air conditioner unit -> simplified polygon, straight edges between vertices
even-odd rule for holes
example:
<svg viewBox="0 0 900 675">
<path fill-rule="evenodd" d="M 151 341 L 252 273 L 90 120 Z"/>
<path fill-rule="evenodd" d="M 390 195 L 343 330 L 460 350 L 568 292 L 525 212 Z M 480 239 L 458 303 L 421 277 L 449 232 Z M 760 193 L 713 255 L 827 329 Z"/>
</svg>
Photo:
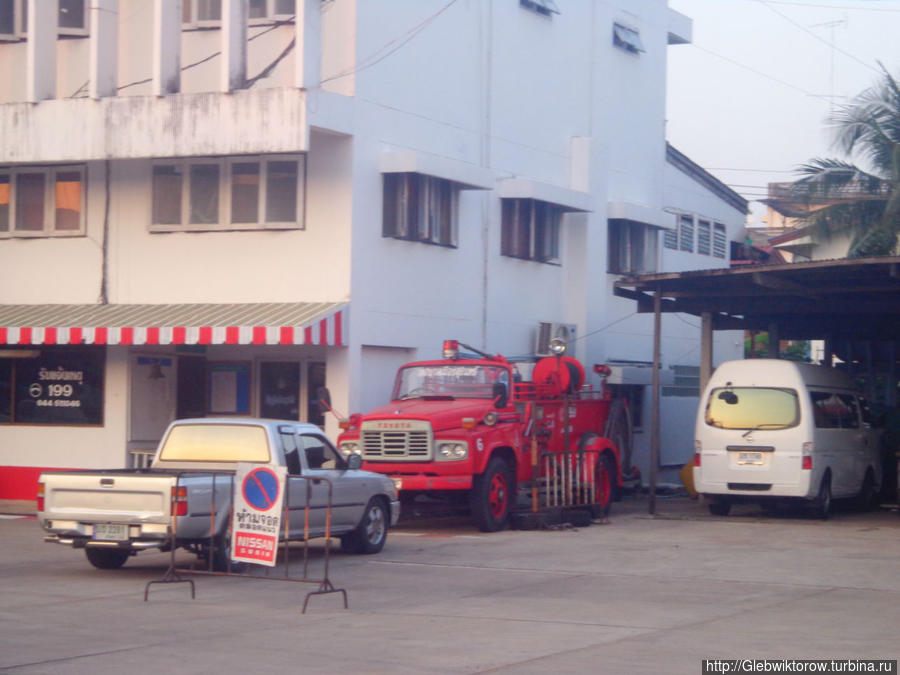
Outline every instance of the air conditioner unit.
<svg viewBox="0 0 900 675">
<path fill-rule="evenodd" d="M 536 356 L 542 357 L 552 355 L 549 345 L 552 338 L 559 338 L 565 341 L 571 351 L 575 348 L 573 344 L 576 338 L 576 324 L 571 324 L 544 322 L 539 322 L 537 326 L 534 352 Z"/>
</svg>

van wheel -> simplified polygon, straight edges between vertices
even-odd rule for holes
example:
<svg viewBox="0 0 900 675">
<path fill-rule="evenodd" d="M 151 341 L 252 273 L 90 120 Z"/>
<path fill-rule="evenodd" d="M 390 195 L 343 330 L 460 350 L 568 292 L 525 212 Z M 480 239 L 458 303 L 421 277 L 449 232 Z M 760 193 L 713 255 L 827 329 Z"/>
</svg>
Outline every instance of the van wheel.
<svg viewBox="0 0 900 675">
<path fill-rule="evenodd" d="M 127 550 L 95 548 L 85 548 L 86 557 L 93 566 L 99 569 L 117 569 L 122 567 L 127 560 L 130 554 Z"/>
<path fill-rule="evenodd" d="M 817 497 L 815 498 L 813 508 L 815 516 L 823 520 L 827 520 L 831 516 L 832 504 L 831 480 L 830 474 L 823 477 Z"/>
<path fill-rule="evenodd" d="M 857 508 L 862 511 L 870 511 L 875 508 L 878 493 L 875 487 L 874 475 L 870 467 L 866 472 L 860 491 L 855 500 Z"/>
<path fill-rule="evenodd" d="M 731 503 L 726 500 L 722 500 L 709 503 L 708 507 L 710 514 L 717 516 L 726 516 L 730 513 Z"/>
</svg>

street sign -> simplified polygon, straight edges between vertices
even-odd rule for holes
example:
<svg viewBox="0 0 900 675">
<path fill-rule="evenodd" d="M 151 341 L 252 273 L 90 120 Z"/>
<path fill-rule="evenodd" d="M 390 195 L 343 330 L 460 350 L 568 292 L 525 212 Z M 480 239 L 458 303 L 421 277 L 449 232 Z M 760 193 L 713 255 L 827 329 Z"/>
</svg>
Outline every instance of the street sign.
<svg viewBox="0 0 900 675">
<path fill-rule="evenodd" d="M 237 465 L 234 513 L 232 525 L 232 541 L 231 560 L 275 566 L 279 539 L 286 471 L 284 467 L 243 463 Z"/>
</svg>

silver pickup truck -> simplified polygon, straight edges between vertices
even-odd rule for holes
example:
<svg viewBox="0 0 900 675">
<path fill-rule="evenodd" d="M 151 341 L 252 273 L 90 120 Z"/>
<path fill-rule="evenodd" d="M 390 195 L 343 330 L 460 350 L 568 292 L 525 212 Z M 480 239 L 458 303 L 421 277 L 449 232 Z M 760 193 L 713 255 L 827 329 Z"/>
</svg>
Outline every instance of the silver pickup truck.
<svg viewBox="0 0 900 675">
<path fill-rule="evenodd" d="M 376 553 L 383 548 L 389 527 L 397 523 L 400 507 L 394 482 L 386 476 L 361 470 L 359 456 L 342 457 L 314 424 L 242 418 L 181 419 L 170 424 L 148 469 L 44 472 L 38 482 L 38 520 L 45 533 L 45 541 L 84 549 L 89 562 L 100 569 L 120 568 L 130 556 L 147 549 L 171 550 L 172 546 L 185 548 L 220 570 L 229 568 L 228 540 L 235 468 L 239 462 L 286 466 L 285 512 L 289 514 L 289 537 L 292 541 L 324 536 L 327 532 L 340 537 L 342 549 L 360 553 Z"/>
</svg>

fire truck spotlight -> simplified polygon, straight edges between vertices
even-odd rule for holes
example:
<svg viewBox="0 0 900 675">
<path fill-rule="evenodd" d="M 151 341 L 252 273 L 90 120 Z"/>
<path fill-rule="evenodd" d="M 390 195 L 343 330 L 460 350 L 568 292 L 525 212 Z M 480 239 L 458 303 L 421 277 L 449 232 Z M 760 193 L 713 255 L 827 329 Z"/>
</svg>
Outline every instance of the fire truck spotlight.
<svg viewBox="0 0 900 675">
<path fill-rule="evenodd" d="M 549 344 L 549 348 L 551 352 L 555 355 L 560 356 L 564 354 L 566 350 L 567 346 L 565 340 L 559 337 L 555 337 L 550 340 Z"/>
</svg>

